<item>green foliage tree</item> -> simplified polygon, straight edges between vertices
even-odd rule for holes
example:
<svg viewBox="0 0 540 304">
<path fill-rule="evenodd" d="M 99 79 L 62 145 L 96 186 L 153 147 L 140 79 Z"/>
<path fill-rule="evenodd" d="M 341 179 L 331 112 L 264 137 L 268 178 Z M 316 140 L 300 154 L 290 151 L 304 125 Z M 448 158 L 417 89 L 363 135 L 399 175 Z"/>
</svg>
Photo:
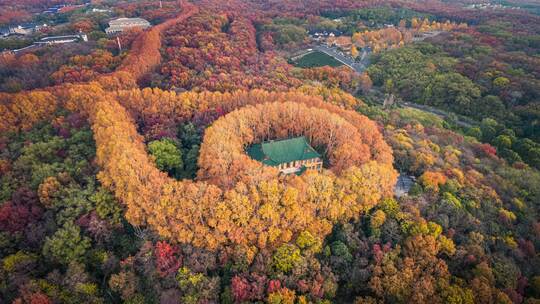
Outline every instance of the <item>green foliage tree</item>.
<svg viewBox="0 0 540 304">
<path fill-rule="evenodd" d="M 154 157 L 156 165 L 160 170 L 169 172 L 173 174 L 183 169 L 182 153 L 173 140 L 166 138 L 162 139 L 153 141 L 148 144 L 148 150 L 150 154 Z"/>
<path fill-rule="evenodd" d="M 480 89 L 468 78 L 457 73 L 446 73 L 436 75 L 425 89 L 423 96 L 423 101 L 428 104 L 448 108 L 464 114 L 472 114 L 473 103 L 480 97 Z"/>
<path fill-rule="evenodd" d="M 499 150 L 508 149 L 512 147 L 512 139 L 510 136 L 506 135 L 498 135 L 493 141 L 493 143 Z"/>
<path fill-rule="evenodd" d="M 51 237 L 47 237 L 43 246 L 43 254 L 52 260 L 66 265 L 73 261 L 77 261 L 82 262 L 84 259 L 87 252 L 91 245 L 91 242 L 89 238 L 81 234 L 80 228 L 73 223 L 66 223 L 63 227 L 56 231 Z"/>
<path fill-rule="evenodd" d="M 512 164 L 516 162 L 522 162 L 522 159 L 519 154 L 512 150 L 508 148 L 502 148 L 499 154 L 503 157 L 510 163 Z"/>
<path fill-rule="evenodd" d="M 398 203 L 395 199 L 391 198 L 386 198 L 379 204 L 378 208 L 382 210 L 384 212 L 386 216 L 390 217 L 395 218 L 396 216 L 400 211 L 399 205 Z"/>
<path fill-rule="evenodd" d="M 540 169 L 540 144 L 533 141 L 527 138 L 517 140 L 513 146 L 513 148 L 526 162 L 539 169 Z"/>
<path fill-rule="evenodd" d="M 273 256 L 273 265 L 278 272 L 286 273 L 290 272 L 300 261 L 302 258 L 301 254 L 300 249 L 295 246 L 291 244 L 286 244 L 279 247 L 276 251 Z"/>
<path fill-rule="evenodd" d="M 95 208 L 96 212 L 101 219 L 107 220 L 116 225 L 120 224 L 122 216 L 123 211 L 119 204 L 120 204 L 108 190 L 102 187 L 89 198 L 95 204 Z"/>
<path fill-rule="evenodd" d="M 200 132 L 194 124 L 190 122 L 190 123 L 183 124 L 179 129 L 179 138 L 181 139 L 182 145 L 184 148 L 188 149 L 195 145 L 200 145 L 201 141 L 201 134 Z"/>
<path fill-rule="evenodd" d="M 320 251 L 321 247 L 321 241 L 311 234 L 311 233 L 307 231 L 302 231 L 299 235 L 296 240 L 296 244 L 301 250 L 306 251 L 311 251 L 316 252 Z"/>
<path fill-rule="evenodd" d="M 181 267 L 176 275 L 176 279 L 179 288 L 182 293 L 182 303 L 191 304 L 195 304 L 203 302 L 215 302 L 219 296 L 219 277 L 208 277 L 201 273 L 193 273 L 188 267 Z"/>
<path fill-rule="evenodd" d="M 483 137 L 483 141 L 487 142 L 491 142 L 497 135 L 501 130 L 502 129 L 498 122 L 493 119 L 489 118 L 486 118 L 482 120 L 480 127 Z"/>
<path fill-rule="evenodd" d="M 283 46 L 292 43 L 299 43 L 303 41 L 303 40 L 307 38 L 307 31 L 302 27 L 290 24 L 283 25 L 278 25 L 275 31 L 276 35 L 275 42 Z"/>
<path fill-rule="evenodd" d="M 195 177 L 198 167 L 197 163 L 199 155 L 200 146 L 198 145 L 193 145 L 187 152 L 185 155 L 184 162 L 185 166 L 184 167 L 183 175 L 189 178 L 191 178 Z"/>
<path fill-rule="evenodd" d="M 468 129 L 467 128 L 466 134 L 469 136 L 474 137 L 479 140 L 483 139 L 482 138 L 482 132 L 480 128 L 478 127 L 472 127 Z"/>
<path fill-rule="evenodd" d="M 451 285 L 443 290 L 443 295 L 445 303 L 452 304 L 471 304 L 475 303 L 474 295 L 471 289 L 465 288 L 455 285 Z"/>
<path fill-rule="evenodd" d="M 183 178 L 194 178 L 198 169 L 197 162 L 199 155 L 199 151 L 202 138 L 201 132 L 193 123 L 189 122 L 189 123 L 184 124 L 179 127 L 178 137 L 180 138 L 182 145 L 182 152 L 184 168 L 182 172 L 175 177 Z"/>
<path fill-rule="evenodd" d="M 18 251 L 15 253 L 7 256 L 2 259 L 3 270 L 9 273 L 18 270 L 22 267 L 27 267 L 29 263 L 34 263 L 38 257 L 36 255 L 24 252 L 25 251 Z"/>
<path fill-rule="evenodd" d="M 36 142 L 23 148 L 22 148 L 20 157 L 15 161 L 14 166 L 17 170 L 21 170 L 23 172 L 27 172 L 31 174 L 31 182 L 32 188 L 37 188 L 38 186 L 45 178 L 56 175 L 62 171 L 62 167 L 60 164 L 61 160 L 58 156 L 58 151 L 65 147 L 65 140 L 56 136 L 44 141 Z"/>
<path fill-rule="evenodd" d="M 500 286 L 504 288 L 515 288 L 517 283 L 517 279 L 521 274 L 519 269 L 513 260 L 507 257 L 503 256 L 495 256 L 493 263 L 493 273 L 495 277 L 496 283 Z"/>
<path fill-rule="evenodd" d="M 324 18 L 321 20 L 312 27 L 313 30 L 320 31 L 326 31 L 331 32 L 336 31 L 338 27 L 338 23 L 334 21 L 329 19 Z"/>
<path fill-rule="evenodd" d="M 91 199 L 91 197 L 95 190 L 95 180 L 89 180 L 85 186 L 77 183 L 71 183 L 62 189 L 62 194 L 54 207 L 56 214 L 55 219 L 58 225 L 63 225 L 66 223 L 74 222 L 81 216 L 93 210 L 95 206 Z"/>
<path fill-rule="evenodd" d="M 332 255 L 337 257 L 341 259 L 346 263 L 350 263 L 351 262 L 353 257 L 352 256 L 346 244 L 339 240 L 334 242 L 331 245 Z"/>
<path fill-rule="evenodd" d="M 510 84 L 510 80 L 508 78 L 504 77 L 498 77 L 494 79 L 493 82 L 494 87 L 498 89 L 502 89 L 506 87 Z"/>
<path fill-rule="evenodd" d="M 502 100 L 498 96 L 492 95 L 486 95 L 478 100 L 474 106 L 474 113 L 470 113 L 475 117 L 483 117 L 488 116 L 490 117 L 501 118 L 507 115 L 506 108 Z"/>
</svg>

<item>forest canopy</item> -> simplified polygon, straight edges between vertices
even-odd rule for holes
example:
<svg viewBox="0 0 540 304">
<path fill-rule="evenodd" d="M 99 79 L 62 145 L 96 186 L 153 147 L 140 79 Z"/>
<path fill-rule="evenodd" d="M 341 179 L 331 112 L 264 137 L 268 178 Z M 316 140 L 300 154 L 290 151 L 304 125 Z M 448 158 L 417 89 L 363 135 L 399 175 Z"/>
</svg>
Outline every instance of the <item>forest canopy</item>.
<svg viewBox="0 0 540 304">
<path fill-rule="evenodd" d="M 44 36 L 86 31 L 90 41 L 33 48 L 23 52 L 4 52 L 0 57 L 0 253 L 0 302 L 13 303 L 357 303 L 536 303 L 540 298 L 540 228 L 538 204 L 540 197 L 540 140 L 538 136 L 538 18 L 523 0 L 478 6 L 468 1 L 290 1 L 93 1 L 86 5 L 82 1 L 0 0 L 0 23 L 49 22 L 50 28 L 19 38 L 11 36 L 0 45 L 24 46 Z M 253 143 L 304 136 L 323 158 L 324 168 L 288 175 L 249 157 L 245 149 Z M 293 67 L 288 60 L 323 44 L 354 63 L 340 66 Z M 109 20 L 121 17 L 142 17 L 153 25 L 108 37 L 103 31 Z M 326 44 L 331 34 L 351 43 L 350 48 Z M 66 4 L 58 13 L 40 13 L 55 4 Z"/>
</svg>

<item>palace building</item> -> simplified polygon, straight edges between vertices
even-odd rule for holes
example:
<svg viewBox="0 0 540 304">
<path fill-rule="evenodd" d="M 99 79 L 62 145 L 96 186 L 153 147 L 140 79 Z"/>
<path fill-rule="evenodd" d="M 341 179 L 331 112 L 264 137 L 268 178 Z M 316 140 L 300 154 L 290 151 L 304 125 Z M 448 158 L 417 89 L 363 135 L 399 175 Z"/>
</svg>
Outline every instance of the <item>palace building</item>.
<svg viewBox="0 0 540 304">
<path fill-rule="evenodd" d="M 147 20 L 140 18 L 118 18 L 109 22 L 109 27 L 104 31 L 110 35 L 119 33 L 131 28 L 138 28 L 145 29 L 151 27 L 151 24 Z"/>
<path fill-rule="evenodd" d="M 312 148 L 304 136 L 282 140 L 270 141 L 252 145 L 247 149 L 248 156 L 266 165 L 276 167 L 284 174 L 300 174 L 307 170 L 314 170 L 321 171 L 323 162 L 321 155 Z"/>
</svg>

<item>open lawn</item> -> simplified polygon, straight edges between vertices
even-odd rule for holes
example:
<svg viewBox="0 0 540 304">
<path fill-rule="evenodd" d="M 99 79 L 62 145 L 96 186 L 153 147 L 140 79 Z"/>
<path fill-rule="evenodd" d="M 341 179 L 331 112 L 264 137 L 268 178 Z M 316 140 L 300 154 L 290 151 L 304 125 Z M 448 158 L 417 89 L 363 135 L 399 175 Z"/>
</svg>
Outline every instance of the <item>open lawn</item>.
<svg viewBox="0 0 540 304">
<path fill-rule="evenodd" d="M 334 67 L 340 66 L 343 64 L 332 57 L 324 53 L 317 51 L 315 51 L 304 56 L 293 62 L 294 65 L 298 67 L 306 68 L 326 66 L 326 65 Z"/>
</svg>

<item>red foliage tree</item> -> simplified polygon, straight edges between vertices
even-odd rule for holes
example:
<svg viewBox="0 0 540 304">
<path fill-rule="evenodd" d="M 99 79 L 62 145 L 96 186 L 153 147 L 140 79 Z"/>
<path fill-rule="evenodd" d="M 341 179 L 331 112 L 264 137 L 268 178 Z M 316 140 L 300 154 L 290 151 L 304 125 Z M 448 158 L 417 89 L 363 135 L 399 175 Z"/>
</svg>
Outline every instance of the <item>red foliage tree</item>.
<svg viewBox="0 0 540 304">
<path fill-rule="evenodd" d="M 490 157 L 496 157 L 497 152 L 496 148 L 487 143 L 477 144 L 476 150 L 479 151 L 477 152 L 483 156 Z"/>
<path fill-rule="evenodd" d="M 164 241 L 158 241 L 155 246 L 154 251 L 156 262 L 156 268 L 160 276 L 164 277 L 169 275 L 175 273 L 181 265 L 181 258 L 178 256 L 179 252 L 178 248 L 176 246 L 172 246 L 168 243 Z"/>
<path fill-rule="evenodd" d="M 270 280 L 268 284 L 267 293 L 270 293 L 275 292 L 281 289 L 281 282 L 278 280 Z"/>
<path fill-rule="evenodd" d="M 231 281 L 231 286 L 233 295 L 236 302 L 243 302 L 249 300 L 250 300 L 250 285 L 247 279 L 238 276 L 234 276 Z"/>
<path fill-rule="evenodd" d="M 128 72 L 136 79 L 140 79 L 149 72 L 161 62 L 161 55 L 160 51 L 161 45 L 161 33 L 173 25 L 181 22 L 187 19 L 199 10 L 197 7 L 188 3 L 184 3 L 183 11 L 180 15 L 173 19 L 168 20 L 158 25 L 153 27 L 148 31 L 142 33 L 133 42 L 130 53 L 123 62 L 117 72 Z"/>
<path fill-rule="evenodd" d="M 246 276 L 234 276 L 231 282 L 231 286 L 232 292 L 236 302 L 241 303 L 239 302 L 262 300 L 264 297 L 266 282 L 267 280 L 265 276 L 254 274 Z"/>
<path fill-rule="evenodd" d="M 47 295 L 46 295 L 42 293 L 35 293 L 31 295 L 29 301 L 30 304 L 52 304 L 52 302 Z"/>
<path fill-rule="evenodd" d="M 276 90 L 283 90 L 293 86 L 299 86 L 301 82 L 289 74 L 290 66 L 284 61 L 271 52 L 260 53 L 257 47 L 255 27 L 248 18 L 204 12 L 196 15 L 183 23 L 179 23 L 169 29 L 165 34 L 167 47 L 165 51 L 167 58 L 161 68 L 163 86 L 183 88 L 195 90 L 230 91 L 237 89 L 243 89 L 262 88 Z M 270 48 L 269 36 L 262 40 L 266 48 Z M 222 30 L 228 28 L 227 32 Z"/>
<path fill-rule="evenodd" d="M 40 219 L 43 213 L 43 209 L 39 205 L 37 195 L 31 190 L 24 188 L 19 188 L 13 195 L 11 201 L 5 202 L 0 208 L 0 230 L 12 232 L 22 231 L 28 224 Z"/>
</svg>

